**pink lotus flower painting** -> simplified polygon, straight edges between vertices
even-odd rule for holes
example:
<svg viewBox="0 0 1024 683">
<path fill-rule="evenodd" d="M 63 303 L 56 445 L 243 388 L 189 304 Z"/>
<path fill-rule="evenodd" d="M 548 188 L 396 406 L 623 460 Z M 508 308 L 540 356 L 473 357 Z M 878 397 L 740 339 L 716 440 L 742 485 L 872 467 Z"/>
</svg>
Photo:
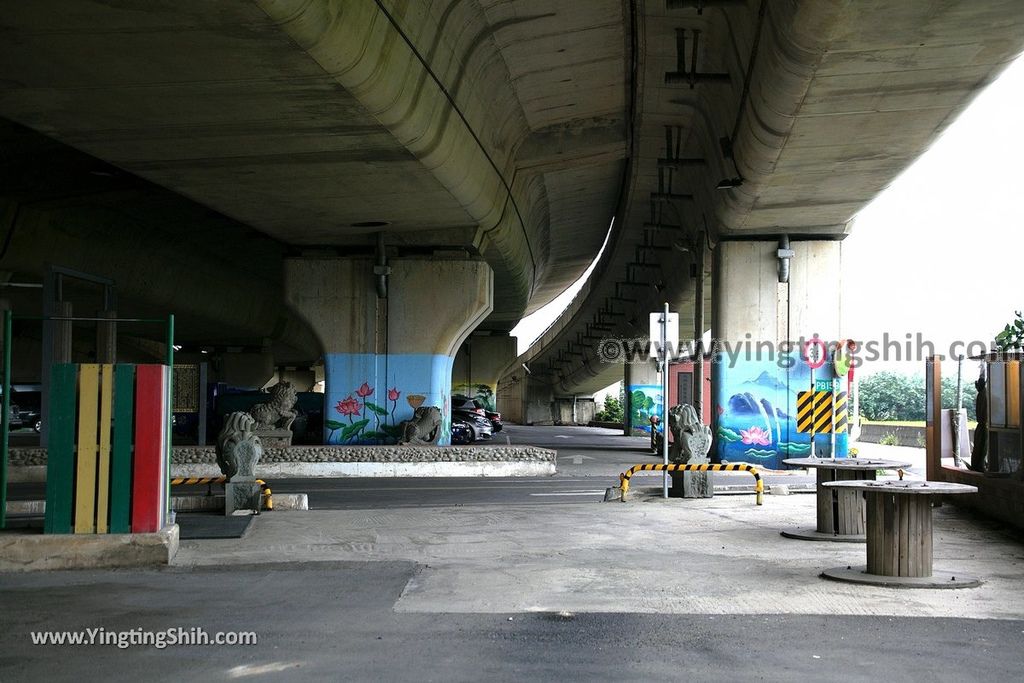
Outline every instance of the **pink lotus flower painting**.
<svg viewBox="0 0 1024 683">
<path fill-rule="evenodd" d="M 747 429 L 741 429 L 739 432 L 743 443 L 758 446 L 769 446 L 771 443 L 771 434 L 766 430 L 758 426 L 754 426 Z"/>
<path fill-rule="evenodd" d="M 333 444 L 372 444 L 395 443 L 400 435 L 399 422 L 395 414 L 398 400 L 402 393 L 397 386 L 387 389 L 386 394 L 391 406 L 390 410 L 369 400 L 376 390 L 366 380 L 345 398 L 338 401 L 334 407 L 335 411 L 348 420 L 325 420 L 325 425 L 329 431 L 327 442 Z"/>
<path fill-rule="evenodd" d="M 358 415 L 362 409 L 362 407 L 360 403 L 350 395 L 346 399 L 338 401 L 338 402 L 335 408 L 337 412 L 344 416 Z"/>
</svg>

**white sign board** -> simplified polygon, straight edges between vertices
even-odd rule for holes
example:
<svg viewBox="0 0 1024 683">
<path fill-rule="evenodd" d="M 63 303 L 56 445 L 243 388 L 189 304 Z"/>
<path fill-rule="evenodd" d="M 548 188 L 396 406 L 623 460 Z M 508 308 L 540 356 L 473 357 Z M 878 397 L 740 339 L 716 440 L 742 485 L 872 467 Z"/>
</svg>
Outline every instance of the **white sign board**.
<svg viewBox="0 0 1024 683">
<path fill-rule="evenodd" d="M 649 331 L 650 345 L 649 355 L 653 358 L 661 357 L 662 324 L 665 316 L 664 312 L 652 312 L 650 316 L 650 327 Z M 679 314 L 669 312 L 667 318 L 667 327 L 665 331 L 666 346 L 670 354 L 674 354 L 679 345 Z"/>
</svg>

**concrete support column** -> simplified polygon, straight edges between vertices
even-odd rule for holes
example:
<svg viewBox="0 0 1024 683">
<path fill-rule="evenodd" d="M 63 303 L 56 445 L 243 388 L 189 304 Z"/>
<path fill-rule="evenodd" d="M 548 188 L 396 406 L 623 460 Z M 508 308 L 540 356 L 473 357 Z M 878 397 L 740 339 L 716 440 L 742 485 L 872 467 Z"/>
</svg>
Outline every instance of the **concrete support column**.
<svg viewBox="0 0 1024 683">
<path fill-rule="evenodd" d="M 800 355 L 803 341 L 817 335 L 830 347 L 842 337 L 841 294 L 842 243 L 838 241 L 794 241 L 791 246 L 794 254 L 789 261 L 787 282 L 780 282 L 779 243 L 775 241 L 722 242 L 715 251 L 714 285 L 715 313 L 712 350 L 713 396 L 717 418 L 713 456 L 732 462 L 744 461 L 780 469 L 784 458 L 831 454 L 831 435 L 818 436 L 813 452 L 809 433 L 797 432 L 797 394 L 812 390 L 811 371 Z M 815 373 L 815 379 L 830 380 L 835 377 L 830 361 Z M 839 434 L 835 456 L 846 456 L 846 434 Z M 845 378 L 837 379 L 838 391 L 848 392 Z"/>
<path fill-rule="evenodd" d="M 286 296 L 291 306 L 315 331 L 324 349 L 325 385 L 325 443 L 395 443 L 400 422 L 411 418 L 415 407 L 432 405 L 441 409 L 443 422 L 440 444 L 450 443 L 450 402 L 453 363 L 457 349 L 493 308 L 493 272 L 484 261 L 468 258 L 433 259 L 423 257 L 391 259 L 385 283 L 380 283 L 371 258 L 289 259 L 285 267 Z"/>
<path fill-rule="evenodd" d="M 460 347 L 455 357 L 452 378 L 452 392 L 480 400 L 491 411 L 499 410 L 496 393 L 498 380 L 511 363 L 516 359 L 516 338 L 503 333 L 492 334 L 472 334 Z"/>
<path fill-rule="evenodd" d="M 624 432 L 626 436 L 651 435 L 650 416 L 662 414 L 663 391 L 656 362 L 653 358 L 640 363 L 626 363 L 624 379 L 625 396 L 624 417 Z"/>
<path fill-rule="evenodd" d="M 216 380 L 238 389 L 257 390 L 263 388 L 275 376 L 275 368 L 273 355 L 269 352 L 247 351 L 227 351 L 217 357 L 218 372 Z"/>
</svg>

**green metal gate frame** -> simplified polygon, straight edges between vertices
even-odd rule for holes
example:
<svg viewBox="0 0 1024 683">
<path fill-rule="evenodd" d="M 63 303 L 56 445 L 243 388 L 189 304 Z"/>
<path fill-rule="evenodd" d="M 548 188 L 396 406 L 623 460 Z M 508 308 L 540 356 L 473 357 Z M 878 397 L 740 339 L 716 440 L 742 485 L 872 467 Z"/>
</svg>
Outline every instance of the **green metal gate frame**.
<svg viewBox="0 0 1024 683">
<path fill-rule="evenodd" d="M 10 386 L 13 320 L 64 321 L 72 322 L 76 321 L 118 323 L 166 324 L 166 363 L 168 367 L 168 405 L 172 406 L 173 390 L 174 345 L 174 314 L 169 314 L 166 319 L 78 317 L 72 316 L 14 316 L 12 310 L 4 310 L 3 322 L 2 398 L 0 396 L 0 457 L 0 530 L 7 528 L 6 521 L 10 420 Z M 168 411 L 167 438 L 165 457 L 168 514 L 171 506 L 170 491 L 170 479 L 172 420 L 173 410 Z M 49 429 L 49 425 L 44 425 L 44 429 Z"/>
</svg>

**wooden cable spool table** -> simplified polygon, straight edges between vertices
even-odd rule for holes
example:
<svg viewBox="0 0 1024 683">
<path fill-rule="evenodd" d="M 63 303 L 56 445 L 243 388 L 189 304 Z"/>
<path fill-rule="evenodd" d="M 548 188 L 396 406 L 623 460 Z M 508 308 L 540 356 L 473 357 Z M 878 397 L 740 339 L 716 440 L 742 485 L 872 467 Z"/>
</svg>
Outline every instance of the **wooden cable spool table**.
<svg viewBox="0 0 1024 683">
<path fill-rule="evenodd" d="M 910 468 L 910 463 L 890 460 L 855 458 L 823 458 L 809 457 L 783 460 L 785 464 L 817 470 L 817 525 L 815 529 L 801 528 L 779 532 L 785 537 L 803 540 L 848 542 L 865 542 L 865 510 L 864 499 L 860 492 L 851 490 L 834 490 L 823 487 L 823 483 L 837 481 L 873 481 L 876 477 L 876 470 Z"/>
<path fill-rule="evenodd" d="M 954 483 L 930 481 L 866 481 L 824 481 L 822 487 L 864 495 L 866 500 L 866 549 L 867 563 L 865 567 L 838 567 L 822 571 L 822 577 L 848 582 L 890 587 L 946 588 L 964 588 L 981 585 L 981 580 L 954 571 L 933 569 L 932 495 L 977 493 L 977 487 Z"/>
</svg>

